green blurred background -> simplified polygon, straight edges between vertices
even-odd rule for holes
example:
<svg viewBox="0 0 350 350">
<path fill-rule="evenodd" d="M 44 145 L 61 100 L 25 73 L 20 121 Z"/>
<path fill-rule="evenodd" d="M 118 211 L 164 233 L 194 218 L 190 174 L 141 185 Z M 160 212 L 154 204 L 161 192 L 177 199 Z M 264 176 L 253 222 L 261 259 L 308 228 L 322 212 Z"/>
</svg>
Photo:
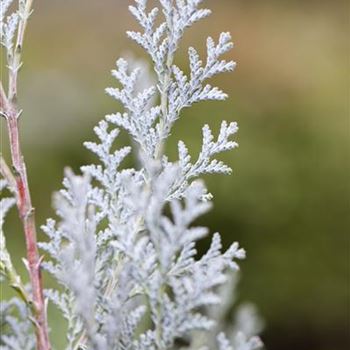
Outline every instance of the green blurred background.
<svg viewBox="0 0 350 350">
<path fill-rule="evenodd" d="M 234 120 L 240 124 L 238 139 L 241 147 L 223 158 L 235 169 L 232 177 L 215 176 L 206 178 L 209 189 L 215 196 L 215 209 L 201 221 L 224 235 L 225 245 L 236 239 L 247 249 L 248 259 L 241 264 L 242 274 L 238 299 L 255 302 L 267 323 L 263 338 L 268 350 L 345 350 L 349 344 L 349 117 L 348 72 L 349 6 L 347 1 L 275 0 L 207 0 L 207 6 L 213 9 L 213 15 L 187 32 L 178 57 L 179 65 L 186 68 L 185 48 L 190 44 L 203 51 L 206 37 L 228 30 L 232 33 L 236 45 L 230 57 L 239 63 L 234 73 L 222 76 L 215 82 L 231 95 L 227 102 L 199 104 L 184 113 L 176 126 L 168 147 L 169 154 L 174 157 L 176 141 L 181 137 L 195 153 L 200 148 L 201 126 L 206 123 L 217 129 L 221 119 Z M 24 110 L 22 121 L 22 140 L 39 225 L 51 214 L 51 193 L 59 188 L 64 166 L 69 165 L 75 169 L 95 159 L 82 146 L 83 141 L 93 138 L 92 128 L 104 115 L 120 108 L 113 100 L 104 94 L 104 87 L 115 84 L 109 73 L 117 57 L 131 51 L 138 57 L 144 53 L 126 38 L 125 30 L 136 26 L 126 10 L 130 0 L 34 0 L 35 11 L 29 25 L 20 85 L 20 103 Z M 14 210 L 10 215 L 6 229 L 10 251 L 16 254 L 18 266 L 23 252 L 22 237 Z M 53 334 L 58 350 L 62 347 L 63 334 L 56 330 Z M 52 328 L 63 327 L 62 320 L 52 311 Z M 3 123 L 2 146 L 4 154 L 8 156 L 6 132 Z M 119 144 L 129 141 L 124 135 Z M 2 293 L 6 296 L 10 293 L 5 287 Z"/>
</svg>

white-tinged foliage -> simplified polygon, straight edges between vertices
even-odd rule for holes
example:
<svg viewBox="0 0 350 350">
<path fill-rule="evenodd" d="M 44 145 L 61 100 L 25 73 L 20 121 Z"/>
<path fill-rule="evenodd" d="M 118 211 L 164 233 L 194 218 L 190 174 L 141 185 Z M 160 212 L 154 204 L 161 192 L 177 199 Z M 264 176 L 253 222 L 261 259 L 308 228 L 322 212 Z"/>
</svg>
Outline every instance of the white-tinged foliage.
<svg viewBox="0 0 350 350">
<path fill-rule="evenodd" d="M 13 13 L 7 17 L 5 21 L 1 23 L 1 44 L 6 48 L 9 53 L 13 50 L 15 36 L 19 21 L 19 17 L 18 13 Z"/>
<path fill-rule="evenodd" d="M 4 277 L 12 280 L 11 283 L 15 283 L 19 277 L 14 274 L 14 270 L 11 258 L 6 246 L 6 242 L 5 235 L 3 229 L 4 221 L 6 216 L 8 212 L 15 203 L 15 198 L 11 197 L 0 198 L 0 276 L 1 280 Z M 2 193 L 4 189 L 8 188 L 8 185 L 5 179 L 0 179 L 0 193 Z M 10 272 L 13 275 L 9 276 Z"/>
<path fill-rule="evenodd" d="M 164 153 L 164 143 L 183 108 L 204 100 L 223 100 L 227 95 L 204 82 L 216 74 L 232 70 L 235 65 L 220 58 L 233 47 L 229 33 L 222 33 L 217 44 L 210 37 L 207 41 L 207 59 L 204 65 L 194 48 L 189 48 L 190 74 L 188 78 L 173 62 L 175 52 L 185 29 L 209 14 L 209 10 L 199 8 L 200 0 L 176 1 L 160 0 L 161 12 L 156 8 L 147 11 L 147 0 L 137 0 L 130 10 L 143 29 L 143 33 L 128 32 L 151 56 L 157 78 L 157 83 L 140 90 L 139 81 L 142 71 L 120 58 L 111 74 L 119 81 L 120 88 L 107 88 L 107 93 L 120 102 L 125 109 L 123 113 L 109 115 L 94 128 L 98 142 L 86 142 L 85 146 L 99 158 L 100 164 L 81 167 L 84 175 L 80 177 L 68 172 L 64 181 L 65 190 L 56 198 L 55 205 L 60 221 L 57 225 L 50 219 L 44 229 L 51 241 L 41 245 L 53 258 L 53 262 L 46 263 L 46 267 L 65 287 L 64 293 L 49 291 L 48 295 L 63 312 L 70 326 L 68 350 L 79 345 L 98 350 L 129 349 L 172 349 L 178 339 L 191 339 L 194 332 L 207 332 L 215 326 L 215 321 L 204 310 L 221 302 L 219 287 L 227 281 L 227 270 L 238 270 L 237 259 L 245 258 L 245 252 L 235 242 L 223 253 L 220 234 L 214 234 L 210 248 L 201 258 L 197 257 L 196 242 L 208 234 L 206 228 L 193 226 L 193 222 L 210 209 L 209 196 L 202 182 L 195 180 L 204 173 L 230 173 L 230 167 L 215 158 L 219 153 L 235 148 L 238 144 L 230 139 L 237 131 L 236 123 L 223 122 L 216 139 L 208 125 L 203 126 L 203 144 L 197 160 L 192 163 L 186 145 L 179 140 L 179 162 L 170 162 Z M 115 141 L 120 131 L 115 126 L 126 130 L 136 144 L 141 162 L 140 169 L 122 169 L 121 164 L 132 148 L 115 149 Z M 226 337 L 218 335 L 219 349 L 226 347 Z M 157 15 L 163 13 L 164 21 L 158 25 Z M 142 332 L 137 331 L 142 323 L 145 328 Z"/>
<path fill-rule="evenodd" d="M 140 73 L 138 69 L 130 70 L 126 61 L 122 59 L 117 61 L 117 69 L 111 72 L 120 84 L 122 88 L 108 88 L 106 92 L 119 101 L 125 107 L 125 112 L 107 116 L 107 120 L 126 130 L 139 145 L 140 151 L 145 154 L 140 158 L 153 159 L 159 158 L 162 145 L 169 135 L 175 122 L 180 116 L 182 110 L 197 102 L 208 100 L 223 100 L 228 96 L 218 88 L 210 85 L 206 81 L 217 74 L 233 70 L 236 63 L 220 58 L 233 47 L 229 33 L 222 33 L 217 43 L 210 37 L 207 41 L 207 56 L 205 64 L 201 61 L 197 52 L 194 48 L 189 48 L 190 75 L 186 76 L 184 72 L 173 63 L 178 44 L 186 28 L 209 15 L 210 10 L 198 8 L 202 1 L 194 0 L 164 1 L 160 1 L 161 11 L 156 7 L 147 11 L 147 1 L 135 1 L 135 6 L 130 6 L 130 10 L 142 28 L 144 32 L 128 32 L 128 35 L 144 48 L 153 60 L 155 72 L 158 80 L 157 84 L 147 88 L 142 92 L 136 92 L 137 80 Z M 158 93 L 160 100 L 159 104 L 147 109 L 149 102 Z M 157 27 L 156 23 L 160 13 L 163 13 L 163 18 Z"/>
<path fill-rule="evenodd" d="M 27 307 L 23 301 L 17 297 L 15 297 L 8 301 L 1 300 L 0 305 L 0 350 L 33 350 L 35 345 L 34 336 L 31 323 L 29 319 L 30 314 L 27 309 Z M 6 215 L 10 209 L 16 202 L 13 197 L 0 198 L 0 283 L 6 278 L 10 283 L 12 288 L 19 290 L 19 285 L 22 283 L 13 266 L 10 254 L 7 249 L 5 236 L 3 230 L 4 220 Z M 2 194 L 3 190 L 8 189 L 8 185 L 5 179 L 0 179 L 0 193 Z"/>
<path fill-rule="evenodd" d="M 136 0 L 129 10 L 143 29 L 139 32 L 128 32 L 128 36 L 142 46 L 153 61 L 156 81 L 140 90 L 139 82 L 143 73 L 124 59 L 119 59 L 112 74 L 120 84 L 120 88 L 109 88 L 105 91 L 123 105 L 124 112 L 106 116 L 94 129 L 98 141 L 85 143 L 85 147 L 97 156 L 100 164 L 82 166 L 80 176 L 67 169 L 63 183 L 64 188 L 55 196 L 54 205 L 58 220 L 49 219 L 42 228 L 49 240 L 39 246 L 52 259 L 43 263 L 43 267 L 56 278 L 62 288 L 47 290 L 45 296 L 60 309 L 67 322 L 67 350 L 169 350 L 178 348 L 177 341 L 185 341 L 191 350 L 208 349 L 202 344 L 196 345 L 197 334 L 212 335 L 211 349 L 226 350 L 257 350 L 261 344 L 251 326 L 234 328 L 232 340 L 218 329 L 219 319 L 209 310 L 223 302 L 222 288 L 228 281 L 229 271 L 238 271 L 237 261 L 245 257 L 245 252 L 236 242 L 224 250 L 219 233 L 215 233 L 206 253 L 198 257 L 197 242 L 208 235 L 208 229 L 194 225 L 198 218 L 211 208 L 211 196 L 199 178 L 204 174 L 226 174 L 231 172 L 230 167 L 217 159 L 218 154 L 238 147 L 232 137 L 238 129 L 236 123 L 223 122 L 216 138 L 208 125 L 204 125 L 202 147 L 196 160 L 192 163 L 189 151 L 183 141 L 178 142 L 178 160 L 172 163 L 165 154 L 165 143 L 183 109 L 201 101 L 226 99 L 227 94 L 206 82 L 215 75 L 234 70 L 235 63 L 222 58 L 233 46 L 230 33 L 222 33 L 216 43 L 211 37 L 207 41 L 207 55 L 204 64 L 195 48 L 189 48 L 189 75 L 185 74 L 174 62 L 175 53 L 186 28 L 209 15 L 211 10 L 200 8 L 202 0 L 159 0 L 160 8 L 147 9 L 148 0 Z M 25 14 L 20 2 L 19 10 L 1 23 L 1 42 L 7 50 L 10 69 L 19 69 L 11 65 L 18 20 Z M 137 169 L 122 169 L 122 163 L 133 147 L 115 148 L 120 129 L 125 130 L 131 137 L 141 163 Z M 10 1 L 2 1 L 6 10 Z M 4 201 L 5 208 L 11 203 Z M 29 340 L 25 346 L 31 346 Z"/>
<path fill-rule="evenodd" d="M 2 229 L 6 215 L 10 209 L 15 203 L 15 199 L 12 197 L 6 197 L 0 199 L 0 227 L 1 231 Z M 4 189 L 6 189 L 8 185 L 5 179 L 0 179 L 0 193 L 2 193 Z"/>
<path fill-rule="evenodd" d="M 4 49 L 6 54 L 7 62 L 7 67 L 11 73 L 19 70 L 21 66 L 21 62 L 15 59 L 16 50 L 20 51 L 23 47 L 16 47 L 17 34 L 21 21 L 25 21 L 31 14 L 28 10 L 25 5 L 26 5 L 24 0 L 18 0 L 17 10 L 10 11 L 14 2 L 13 0 L 0 0 L 0 47 Z"/>
<path fill-rule="evenodd" d="M 0 320 L 1 324 L 0 343 L 0 350 L 35 350 L 35 338 L 34 336 L 31 322 L 29 318 L 29 313 L 26 304 L 18 298 L 14 298 L 8 301 L 0 301 Z"/>
</svg>

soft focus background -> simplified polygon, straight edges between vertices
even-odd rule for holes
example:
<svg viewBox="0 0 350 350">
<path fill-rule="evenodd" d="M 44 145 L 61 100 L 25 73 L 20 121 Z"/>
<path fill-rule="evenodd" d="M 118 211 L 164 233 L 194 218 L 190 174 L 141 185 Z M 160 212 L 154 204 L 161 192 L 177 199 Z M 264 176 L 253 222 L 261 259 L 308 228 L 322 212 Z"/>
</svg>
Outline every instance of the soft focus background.
<svg viewBox="0 0 350 350">
<path fill-rule="evenodd" d="M 240 147 L 224 158 L 235 169 L 232 177 L 215 176 L 206 178 L 209 189 L 215 196 L 215 209 L 201 221 L 224 235 L 225 244 L 237 239 L 248 252 L 248 259 L 241 264 L 242 270 L 239 299 L 255 302 L 267 323 L 263 338 L 268 350 L 345 350 L 349 344 L 349 162 L 348 27 L 349 5 L 342 0 L 207 0 L 207 6 L 213 9 L 213 15 L 188 31 L 178 57 L 179 66 L 186 67 L 186 47 L 191 44 L 203 51 L 206 37 L 228 30 L 232 33 L 236 46 L 231 55 L 238 64 L 236 72 L 218 78 L 216 83 L 230 94 L 228 102 L 202 103 L 185 112 L 177 124 L 167 150 L 173 157 L 177 139 L 183 138 L 194 152 L 200 148 L 201 126 L 207 122 L 216 129 L 222 119 L 239 121 L 240 129 L 238 136 Z M 120 108 L 113 100 L 104 94 L 104 87 L 116 84 L 108 74 L 118 56 L 133 51 L 138 57 L 144 53 L 126 37 L 125 30 L 135 26 L 132 18 L 127 12 L 128 0 L 34 0 L 35 10 L 28 29 L 20 88 L 20 103 L 24 110 L 22 121 L 22 136 L 38 223 L 42 224 L 51 214 L 51 193 L 60 188 L 64 165 L 76 168 L 95 159 L 82 147 L 82 142 L 93 137 L 92 128 L 104 115 Z M 9 249 L 16 254 L 19 267 L 23 246 L 21 228 L 16 223 L 16 212 L 12 211 L 7 226 Z M 61 349 L 64 336 L 57 328 L 53 335 L 57 349 Z M 64 326 L 54 310 L 50 309 L 53 328 Z M 2 132 L 3 153 L 8 156 L 5 128 Z M 6 297 L 10 292 L 4 288 L 3 293 Z M 125 136 L 119 143 L 129 142 Z"/>
</svg>

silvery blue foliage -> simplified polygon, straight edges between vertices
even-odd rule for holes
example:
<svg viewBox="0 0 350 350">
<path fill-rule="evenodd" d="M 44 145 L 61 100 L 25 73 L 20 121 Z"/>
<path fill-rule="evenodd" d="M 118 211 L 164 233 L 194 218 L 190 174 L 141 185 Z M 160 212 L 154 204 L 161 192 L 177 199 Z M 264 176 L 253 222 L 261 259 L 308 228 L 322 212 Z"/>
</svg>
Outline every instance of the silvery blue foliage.
<svg viewBox="0 0 350 350">
<path fill-rule="evenodd" d="M 10 53 L 13 48 L 15 35 L 19 22 L 19 11 L 13 12 L 7 16 L 6 16 L 9 9 L 13 1 L 14 0 L 1 0 L 0 5 L 0 42 L 3 47 Z"/>
<path fill-rule="evenodd" d="M 263 330 L 264 324 L 259 315 L 255 306 L 251 304 L 242 304 L 236 312 L 235 323 L 233 331 L 231 333 L 231 338 L 236 350 L 253 350 L 260 349 L 263 345 L 259 337 L 255 336 Z"/>
<path fill-rule="evenodd" d="M 15 203 L 15 199 L 12 197 L 4 197 L 0 199 L 0 209 L 1 207 L 0 214 L 0 226 L 1 232 L 3 227 L 5 217 L 8 212 L 10 209 Z M 3 191 L 7 188 L 8 188 L 8 185 L 5 179 L 0 179 L 0 193 L 2 194 Z"/>
<path fill-rule="evenodd" d="M 0 336 L 0 350 L 33 350 L 35 347 L 35 340 L 32 325 L 29 318 L 30 313 L 24 301 L 19 298 L 15 297 L 8 301 L 1 300 L 0 305 L 0 325 L 1 329 Z M 16 201 L 12 196 L 0 198 L 0 284 L 6 277 L 9 281 L 11 286 L 23 295 L 23 293 L 20 288 L 22 283 L 13 266 L 10 255 L 6 247 L 6 242 L 3 230 L 4 220 L 6 215 Z M 14 191 L 4 179 L 0 179 L 0 192 L 2 195 L 4 190 Z"/>
<path fill-rule="evenodd" d="M 236 293 L 239 271 L 235 270 L 226 275 L 227 280 L 218 290 L 218 296 L 220 300 L 220 304 L 206 307 L 206 314 L 211 318 L 216 320 L 215 325 L 208 332 L 196 332 L 190 349 L 199 349 L 203 350 L 214 349 L 248 350 L 261 349 L 263 345 L 259 337 L 255 336 L 262 331 L 264 325 L 254 305 L 250 304 L 243 304 L 236 306 Z M 235 316 L 232 320 L 230 311 L 234 304 Z"/>
<path fill-rule="evenodd" d="M 120 87 L 106 89 L 107 93 L 122 104 L 124 111 L 106 116 L 94 129 L 97 141 L 85 143 L 85 147 L 97 156 L 99 163 L 81 167 L 82 175 L 76 175 L 70 170 L 66 170 L 62 190 L 53 197 L 57 220 L 49 219 L 42 228 L 48 239 L 39 246 L 51 258 L 42 265 L 60 283 L 60 288 L 46 291 L 46 297 L 59 308 L 67 322 L 67 350 L 162 350 L 181 349 L 256 350 L 262 346 L 256 334 L 261 328 L 253 321 L 253 312 L 241 313 L 232 332 L 222 325 L 223 308 L 228 305 L 224 297 L 225 286 L 230 280 L 230 273 L 238 270 L 237 261 L 245 257 L 245 252 L 236 242 L 224 250 L 219 233 L 214 234 L 207 252 L 199 257 L 196 246 L 197 242 L 208 235 L 207 228 L 195 225 L 196 220 L 211 209 L 211 197 L 200 177 L 204 174 L 227 174 L 231 172 L 230 167 L 217 159 L 218 155 L 238 146 L 231 138 L 238 130 L 236 123 L 223 122 L 216 136 L 207 124 L 202 129 L 202 147 L 196 159 L 192 160 L 186 144 L 181 139 L 178 143 L 178 159 L 170 162 L 165 152 L 165 143 L 183 109 L 201 101 L 226 99 L 227 95 L 218 88 L 209 84 L 208 80 L 218 74 L 234 70 L 235 63 L 222 58 L 233 46 L 230 33 L 222 33 L 217 40 L 208 37 L 206 58 L 202 59 L 194 48 L 188 48 L 189 75 L 174 63 L 175 52 L 186 29 L 210 14 L 210 10 L 201 8 L 202 0 L 159 0 L 159 8 L 148 8 L 148 0 L 137 0 L 128 8 L 141 27 L 141 32 L 127 32 L 128 36 L 142 46 L 153 62 L 155 78 L 150 78 L 130 61 L 119 59 L 112 73 Z M 1 42 L 11 53 L 16 16 L 21 15 L 20 11 L 2 23 Z M 131 136 L 133 147 L 116 148 L 116 142 L 121 129 Z M 125 168 L 122 163 L 134 148 L 138 156 L 139 166 L 135 168 Z M 11 1 L 1 1 L 5 13 Z M 20 348 L 4 346 L 4 350 Z M 24 346 L 31 346 L 31 339 Z"/>
<path fill-rule="evenodd" d="M 11 7 L 14 2 L 13 0 L 0 0 L 0 45 L 4 50 L 6 54 L 7 64 L 8 69 L 13 72 L 19 70 L 21 66 L 21 63 L 14 59 L 16 49 L 15 44 L 17 34 L 17 30 L 19 26 L 20 19 L 27 18 L 31 15 L 31 12 L 28 12 L 25 6 L 26 5 L 24 0 L 18 0 L 18 9 L 8 14 Z"/>
<path fill-rule="evenodd" d="M 33 333 L 31 321 L 29 319 L 29 313 L 26 304 L 18 298 L 14 298 L 8 301 L 1 301 L 0 306 L 1 327 L 0 342 L 0 350 L 35 350 L 35 339 Z"/>
<path fill-rule="evenodd" d="M 202 1 L 197 0 L 187 1 L 179 1 L 165 0 L 160 2 L 162 12 L 157 7 L 147 11 L 147 1 L 135 1 L 135 6 L 129 6 L 130 10 L 142 28 L 143 32 L 128 32 L 129 36 L 142 46 L 151 57 L 157 78 L 157 84 L 146 89 L 142 92 L 134 93 L 137 86 L 137 79 L 140 73 L 138 69 L 130 71 L 127 63 L 124 59 L 117 60 L 117 69 L 112 72 L 113 76 L 119 81 L 121 88 L 108 88 L 106 92 L 122 103 L 126 112 L 107 116 L 107 120 L 127 131 L 139 145 L 143 156 L 152 159 L 160 157 L 164 140 L 169 136 L 174 123 L 179 117 L 182 110 L 197 102 L 205 100 L 223 100 L 228 96 L 219 89 L 208 84 L 207 80 L 217 74 L 233 70 L 236 64 L 231 61 L 227 62 L 220 57 L 233 47 L 229 33 L 222 33 L 217 43 L 210 37 L 207 41 L 207 56 L 205 64 L 201 61 L 197 52 L 194 48 L 189 48 L 190 76 L 186 75 L 181 69 L 174 64 L 174 55 L 185 29 L 210 14 L 210 10 L 198 8 Z M 149 108 L 149 102 L 156 94 L 160 95 L 159 104 Z M 227 169 L 221 169 L 220 163 L 209 172 L 222 172 Z M 160 13 L 163 12 L 163 19 L 156 25 Z M 227 150 L 235 146 L 231 144 L 225 149 Z M 206 134 L 211 133 L 207 128 Z"/>
<path fill-rule="evenodd" d="M 0 257 L 0 273 L 1 279 L 5 274 L 5 270 L 7 266 L 12 264 L 9 253 L 6 249 L 6 243 L 5 236 L 3 231 L 4 221 L 6 216 L 8 212 L 15 203 L 15 199 L 12 197 L 4 197 L 0 199 Z M 2 194 L 4 190 L 8 188 L 8 185 L 5 179 L 0 179 L 0 193 Z"/>
</svg>

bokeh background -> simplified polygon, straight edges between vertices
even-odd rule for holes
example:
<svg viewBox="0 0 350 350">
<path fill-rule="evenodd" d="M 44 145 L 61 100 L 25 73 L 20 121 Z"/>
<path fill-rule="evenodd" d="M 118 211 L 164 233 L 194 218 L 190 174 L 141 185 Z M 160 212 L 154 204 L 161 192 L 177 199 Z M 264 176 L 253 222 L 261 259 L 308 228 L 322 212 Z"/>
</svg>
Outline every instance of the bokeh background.
<svg viewBox="0 0 350 350">
<path fill-rule="evenodd" d="M 173 158 L 177 139 L 184 139 L 195 153 L 200 147 L 201 126 L 208 122 L 215 130 L 223 118 L 238 121 L 240 128 L 238 136 L 240 148 L 225 156 L 224 160 L 234 168 L 234 175 L 229 177 L 215 176 L 206 178 L 209 189 L 215 196 L 215 209 L 201 221 L 214 231 L 218 230 L 224 235 L 225 245 L 236 239 L 247 249 L 248 259 L 241 264 L 242 275 L 238 299 L 252 301 L 257 305 L 266 322 L 263 340 L 269 350 L 345 350 L 349 344 L 349 128 L 349 45 L 349 4 L 341 0 L 206 0 L 207 6 L 213 9 L 213 15 L 188 31 L 177 58 L 180 66 L 187 67 L 186 48 L 190 43 L 203 52 L 206 36 L 229 30 L 232 34 L 236 45 L 230 57 L 239 63 L 235 72 L 216 79 L 216 83 L 231 95 L 227 102 L 199 104 L 183 113 L 183 118 L 178 121 L 167 150 Z M 75 168 L 95 160 L 82 146 L 83 141 L 93 138 L 92 128 L 104 115 L 120 108 L 113 100 L 104 94 L 104 87 L 115 84 L 109 73 L 117 57 L 131 51 L 138 57 L 144 53 L 126 38 L 125 30 L 135 27 L 133 19 L 127 12 L 128 0 L 34 0 L 35 11 L 29 25 L 20 84 L 20 103 L 24 110 L 21 122 L 23 146 L 39 225 L 51 214 L 51 193 L 60 188 L 64 165 Z M 20 257 L 23 252 L 22 234 L 13 210 L 7 223 L 8 244 L 22 272 Z M 63 327 L 62 320 L 51 309 L 52 328 Z M 55 330 L 53 337 L 58 350 L 62 347 L 63 332 Z M 6 131 L 2 123 L 2 152 L 8 156 Z M 1 294 L 6 297 L 11 292 L 4 288 Z M 125 135 L 119 143 L 129 142 Z"/>
</svg>

